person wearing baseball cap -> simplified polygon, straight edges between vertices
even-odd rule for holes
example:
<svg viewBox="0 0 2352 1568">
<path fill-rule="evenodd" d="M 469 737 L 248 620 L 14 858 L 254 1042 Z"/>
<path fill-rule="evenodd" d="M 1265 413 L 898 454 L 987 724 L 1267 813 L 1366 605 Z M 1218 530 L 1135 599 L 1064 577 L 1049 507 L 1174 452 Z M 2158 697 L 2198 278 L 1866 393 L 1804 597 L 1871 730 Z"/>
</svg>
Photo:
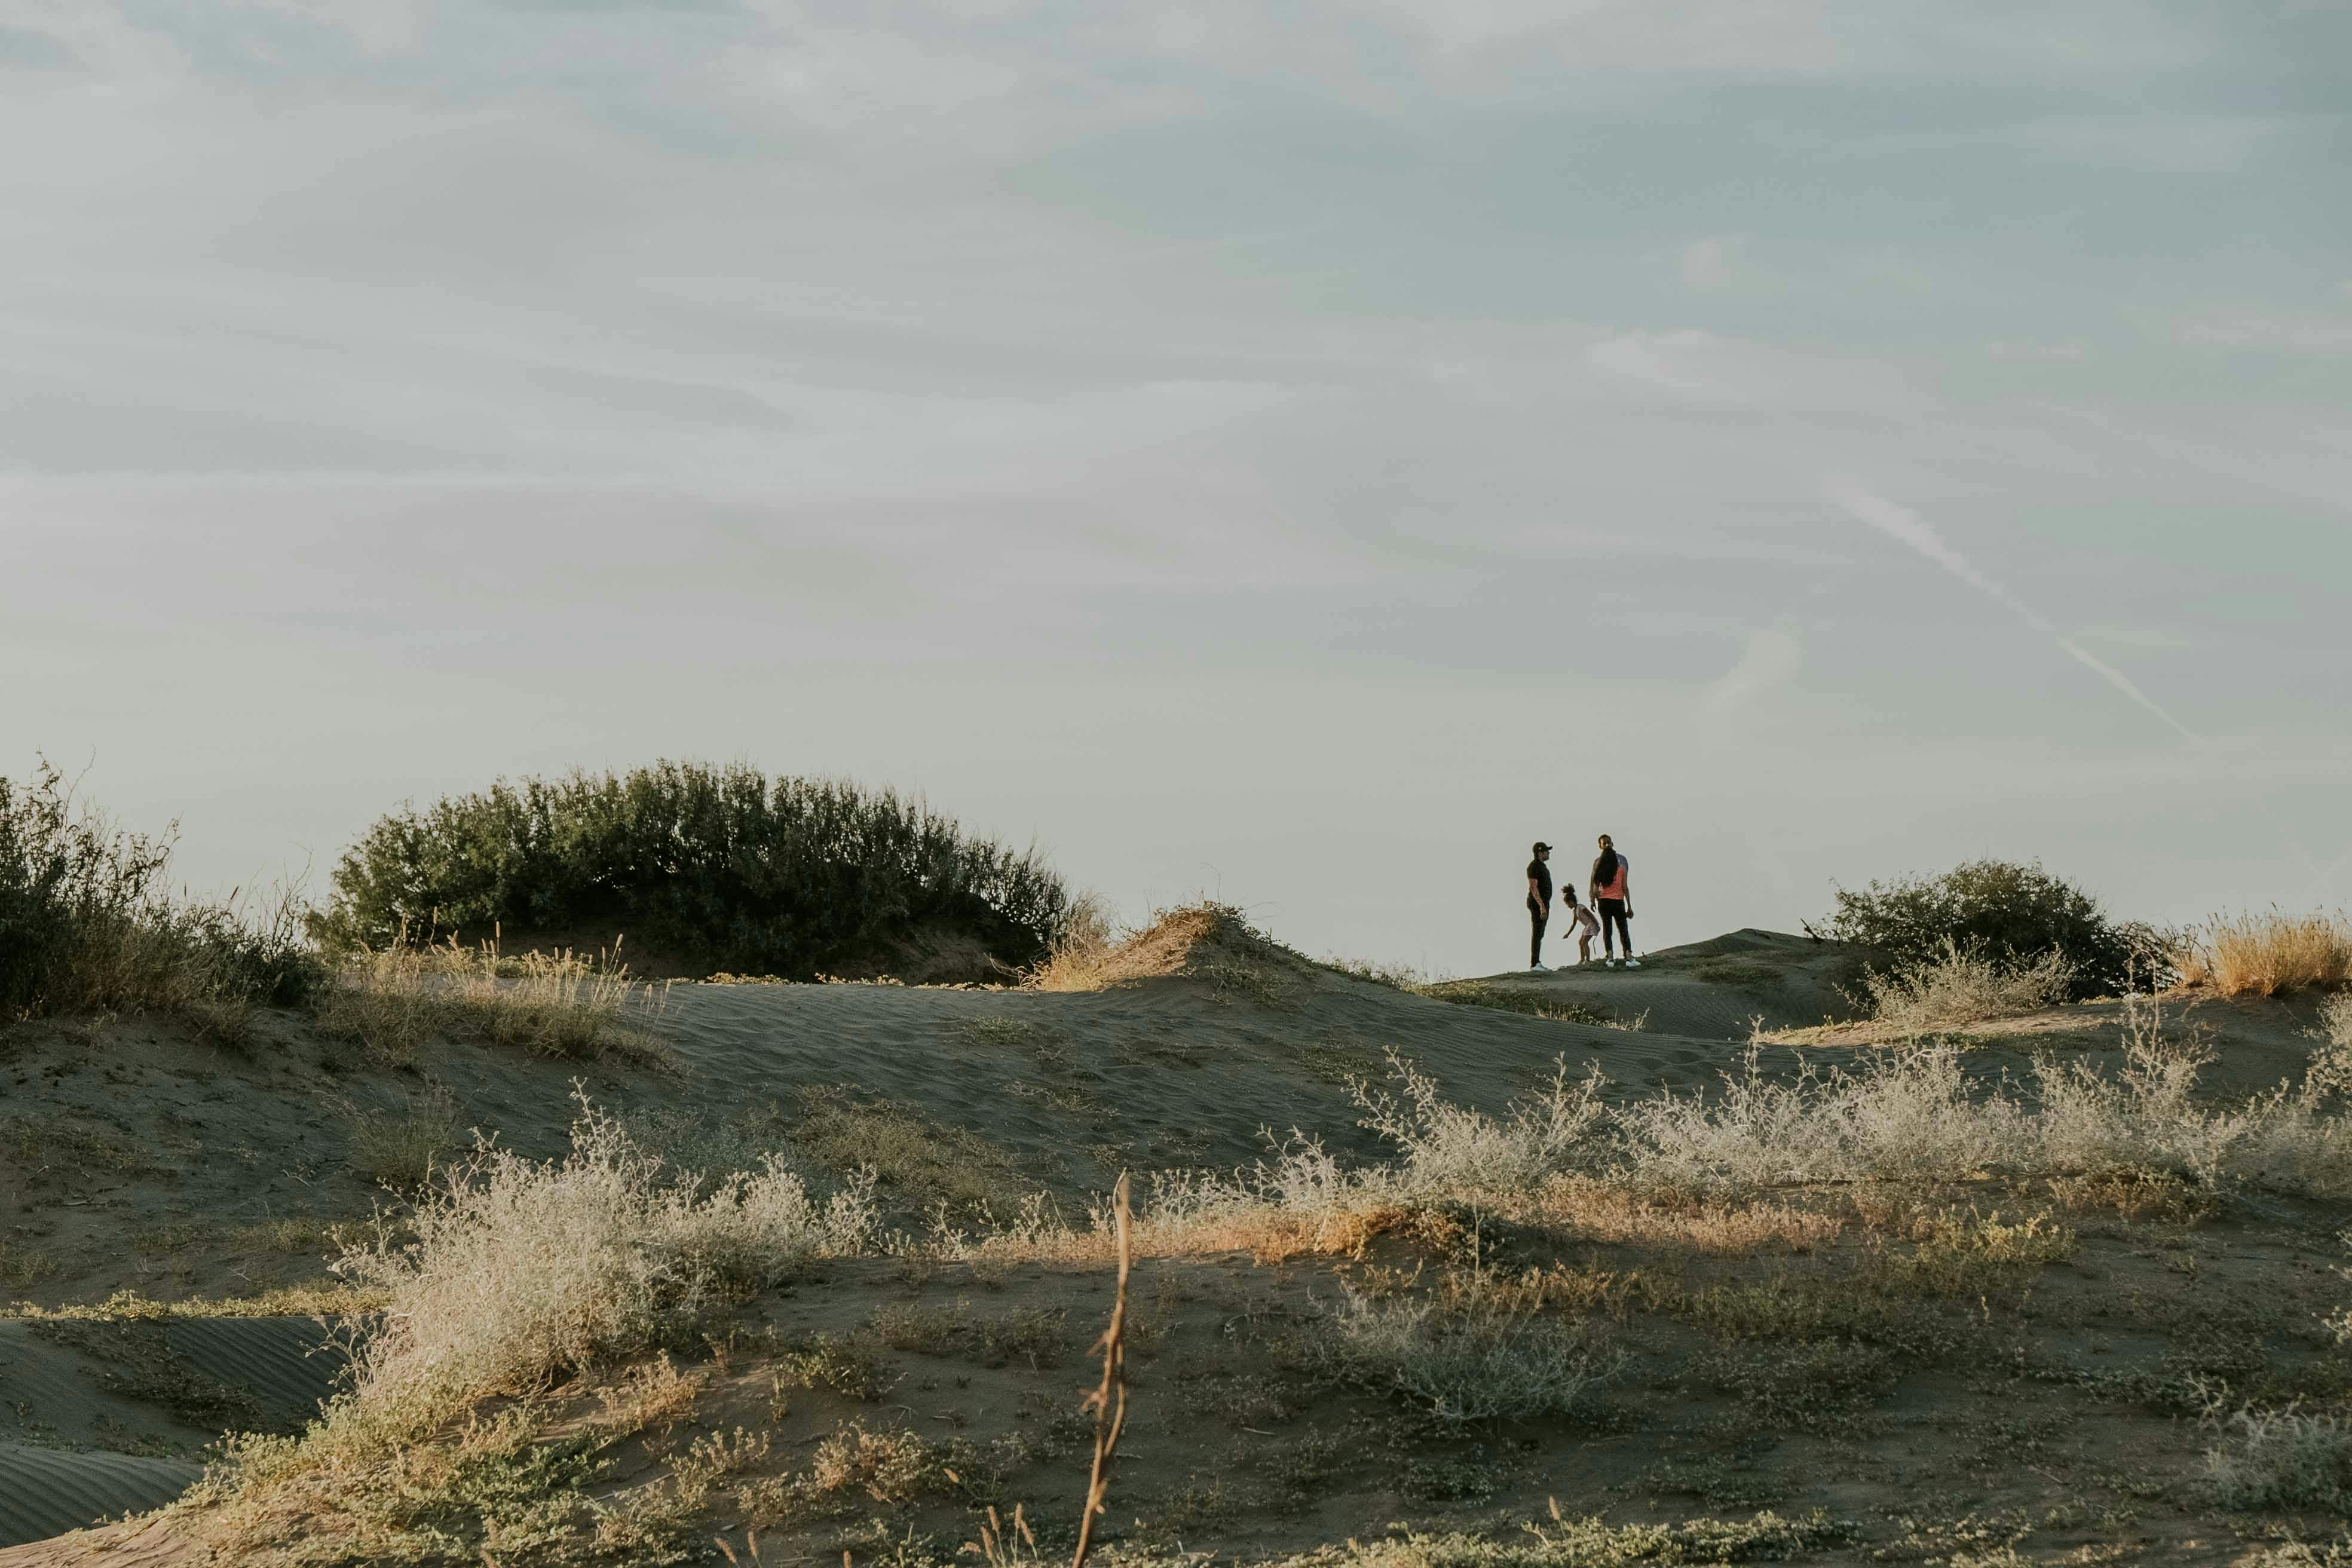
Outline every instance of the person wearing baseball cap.
<svg viewBox="0 0 2352 1568">
<path fill-rule="evenodd" d="M 1528 887 L 1527 904 L 1531 924 L 1530 971 L 1534 973 L 1549 973 L 1549 968 L 1542 961 L 1542 945 L 1549 917 L 1553 890 L 1552 878 L 1547 863 L 1551 846 L 1538 840 L 1532 847 L 1532 858 L 1527 868 Z"/>
</svg>

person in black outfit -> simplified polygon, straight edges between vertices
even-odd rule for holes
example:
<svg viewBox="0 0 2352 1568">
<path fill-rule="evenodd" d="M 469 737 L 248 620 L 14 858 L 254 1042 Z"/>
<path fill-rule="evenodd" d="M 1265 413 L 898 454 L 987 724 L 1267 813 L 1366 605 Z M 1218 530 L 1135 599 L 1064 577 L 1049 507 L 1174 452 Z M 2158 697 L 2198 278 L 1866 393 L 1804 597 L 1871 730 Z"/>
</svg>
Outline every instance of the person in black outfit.
<svg viewBox="0 0 2352 1568">
<path fill-rule="evenodd" d="M 1543 973 L 1547 966 L 1542 963 L 1541 951 L 1553 890 L 1553 882 L 1547 862 L 1551 846 L 1538 840 L 1532 847 L 1533 858 L 1527 867 L 1528 887 L 1527 905 L 1531 924 L 1530 970 Z"/>
</svg>

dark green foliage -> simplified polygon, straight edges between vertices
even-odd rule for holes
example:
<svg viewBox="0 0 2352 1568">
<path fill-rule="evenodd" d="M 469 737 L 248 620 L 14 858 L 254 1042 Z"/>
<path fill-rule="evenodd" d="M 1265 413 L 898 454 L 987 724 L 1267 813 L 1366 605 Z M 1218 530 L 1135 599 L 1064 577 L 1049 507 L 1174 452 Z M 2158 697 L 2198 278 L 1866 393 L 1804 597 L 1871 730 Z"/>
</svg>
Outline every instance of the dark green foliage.
<svg viewBox="0 0 2352 1568">
<path fill-rule="evenodd" d="M 971 936 L 1000 962 L 1017 966 L 1042 958 L 1069 909 L 1065 884 L 1037 856 L 971 837 L 920 802 L 835 780 L 766 777 L 749 766 L 663 762 L 620 775 L 576 771 L 557 779 L 533 777 L 389 815 L 374 824 L 335 868 L 332 903 L 316 928 L 327 941 L 380 946 L 436 932 L 486 939 L 492 931 L 614 932 L 705 969 L 804 977 L 880 958 L 920 932 Z"/>
<path fill-rule="evenodd" d="M 2091 895 L 2032 865 L 1987 859 L 1964 863 L 1937 877 L 1910 877 L 1836 892 L 1837 908 L 1821 934 L 1874 949 L 1896 972 L 1937 961 L 1948 938 L 1962 951 L 2012 963 L 2030 962 L 2055 947 L 2074 965 L 2074 998 L 2122 992 L 2136 981 L 2142 989 L 2171 978 L 2164 939 L 2144 924 L 2113 922 Z"/>
<path fill-rule="evenodd" d="M 28 784 L 0 777 L 0 1013 L 20 1015 L 54 1011 L 190 1007 L 216 1003 L 297 1003 L 310 993 L 320 971 L 301 941 L 289 903 L 256 922 L 226 905 L 172 901 L 167 891 L 172 841 L 118 830 L 99 815 L 78 805 L 61 773 L 44 761 Z"/>
</svg>

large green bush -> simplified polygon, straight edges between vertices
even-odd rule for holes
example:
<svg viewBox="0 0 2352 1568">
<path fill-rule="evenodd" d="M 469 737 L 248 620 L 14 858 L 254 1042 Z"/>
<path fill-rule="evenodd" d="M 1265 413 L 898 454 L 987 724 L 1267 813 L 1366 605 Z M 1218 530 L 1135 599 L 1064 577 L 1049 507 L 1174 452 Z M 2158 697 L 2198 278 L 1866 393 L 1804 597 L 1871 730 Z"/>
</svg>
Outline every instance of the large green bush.
<svg viewBox="0 0 2352 1568">
<path fill-rule="evenodd" d="M 253 919 L 225 904 L 173 900 L 167 889 L 173 839 L 124 832 L 78 803 L 62 776 L 45 761 L 28 784 L 0 777 L 0 1016 L 92 1009 L 206 1008 L 215 1004 L 295 1003 L 308 995 L 320 973 L 300 938 L 290 901 Z"/>
<path fill-rule="evenodd" d="M 910 940 L 950 933 L 972 938 L 1005 965 L 1025 965 L 1045 955 L 1069 907 L 1065 883 L 1036 855 L 971 837 L 919 801 L 841 781 L 766 776 L 748 766 L 663 762 L 627 772 L 531 777 L 394 813 L 376 822 L 335 868 L 331 902 L 316 927 L 328 941 L 381 945 L 433 934 L 487 938 L 495 924 L 511 932 L 612 932 L 695 968 L 805 976 L 882 959 Z"/>
<path fill-rule="evenodd" d="M 1821 933 L 1870 948 L 1897 973 L 1934 963 L 1951 943 L 1959 951 L 2013 967 L 2028 964 L 2055 949 L 2074 966 L 2073 997 L 2116 994 L 2136 984 L 2142 988 L 2169 980 L 2168 944 L 2146 924 L 2113 922 L 2092 895 L 2032 864 L 1985 859 L 1968 862 L 1938 876 L 1914 876 L 1836 892 L 1836 909 Z"/>
</svg>

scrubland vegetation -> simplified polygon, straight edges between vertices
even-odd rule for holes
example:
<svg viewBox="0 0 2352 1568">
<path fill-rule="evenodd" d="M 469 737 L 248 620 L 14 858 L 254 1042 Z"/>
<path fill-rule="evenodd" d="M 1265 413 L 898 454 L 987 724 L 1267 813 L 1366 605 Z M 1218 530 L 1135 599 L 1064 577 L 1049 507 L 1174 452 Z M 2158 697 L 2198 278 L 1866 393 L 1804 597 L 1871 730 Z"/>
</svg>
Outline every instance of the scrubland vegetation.
<svg viewBox="0 0 2352 1568">
<path fill-rule="evenodd" d="M 1835 910 L 1821 928 L 1821 934 L 1870 951 L 1883 966 L 1898 973 L 1946 963 L 1954 952 L 2007 972 L 2044 963 L 2054 953 L 2064 967 L 2067 999 L 2158 989 L 2170 979 L 2174 939 L 2143 923 L 2114 921 L 2092 895 L 2034 865 L 1980 859 L 1936 876 L 1911 876 L 1835 892 Z"/>
<path fill-rule="evenodd" d="M 1392 1159 L 1350 1165 L 1296 1135 L 1246 1173 L 1165 1174 L 1152 1182 L 1132 1228 L 1139 1254 L 1171 1263 L 1244 1250 L 1264 1268 L 1312 1264 L 1307 1281 L 1248 1341 L 1294 1401 L 1322 1388 L 1393 1410 L 1399 1431 L 1443 1447 L 1537 1427 L 1608 1431 L 1652 1377 L 1718 1390 L 1738 1431 L 1859 1434 L 1895 1383 L 2025 1332 L 2038 1280 L 2081 1252 L 2084 1226 L 2192 1224 L 2245 1197 L 2340 1200 L 2352 1195 L 2351 1073 L 2334 1057 L 2308 1082 L 2232 1105 L 2195 1099 L 2200 1059 L 2144 1003 L 2119 1073 L 2051 1062 L 2028 1084 L 1971 1084 L 1948 1046 L 1892 1049 L 1860 1068 L 1772 1076 L 1754 1051 L 1712 1093 L 1661 1092 L 1612 1105 L 1601 1077 L 1567 1071 L 1496 1116 L 1454 1104 L 1410 1061 L 1356 1091 L 1360 1113 L 1393 1148 Z M 677 1561 L 698 1520 L 755 1519 L 774 1531 L 835 1531 L 845 1512 L 1012 1505 L 1009 1476 L 1070 1446 L 978 1447 L 850 1416 L 795 1461 L 756 1423 L 672 1445 L 660 1479 L 597 1503 L 592 1484 L 615 1445 L 688 1416 L 737 1351 L 682 1370 L 699 1346 L 743 1344 L 728 1325 L 746 1301 L 832 1260 L 893 1259 L 918 1282 L 946 1269 L 980 1283 L 1041 1264 L 1074 1281 L 1110 1259 L 1108 1215 L 1070 1226 L 1045 1209 L 919 1237 L 883 1234 L 862 1178 L 824 1197 L 779 1163 L 716 1181 L 667 1168 L 583 1098 L 569 1158 L 538 1163 L 488 1147 L 446 1169 L 403 1224 L 346 1251 L 338 1270 L 385 1310 L 352 1391 L 302 1438 L 242 1442 L 195 1500 L 218 1543 L 244 1552 L 298 1540 L 331 1554 L 524 1562 Z M 2200 1417 L 2210 1433 L 2207 1500 L 2223 1510 L 2348 1507 L 2343 1418 L 2298 1403 L 2313 1389 L 2352 1394 L 2352 1365 L 2322 1350 L 2310 1375 L 2230 1384 L 2250 1363 L 2216 1353 L 2164 1379 L 2113 1382 L 2020 1348 L 2000 1377 L 2104 1391 Z M 863 1336 L 767 1343 L 773 1412 L 805 1395 L 873 1408 L 893 1352 L 1062 1360 L 1065 1315 L 1045 1310 L 981 1332 L 957 1309 L 879 1307 Z M 1563 1515 L 1528 1561 L 1631 1561 L 1706 1547 L 1726 1561 L 1853 1540 L 1854 1523 L 1772 1515 L 1642 1536 Z M 1476 1538 L 1405 1537 L 1361 1553 L 1403 1561 L 1482 1561 Z M 1574 1257 L 1601 1245 L 1634 1250 L 1614 1266 Z M 894 1562 L 944 1561 L 945 1547 L 908 1548 Z M 1339 1465 L 1310 1439 L 1301 1466 Z M 2301 1337 L 2333 1342 L 2315 1316 Z"/>
<path fill-rule="evenodd" d="M 252 1006 L 301 1003 L 313 992 L 320 974 L 290 900 L 273 904 L 191 903 L 170 897 L 171 835 L 157 839 L 122 830 L 79 802 L 62 774 L 45 763 L 27 784 L 0 777 L 0 1013 L 17 1015 L 155 1009 L 182 1012 L 226 1035 L 241 1037 Z"/>
<path fill-rule="evenodd" d="M 843 1079 L 757 1091 L 736 1121 L 635 1110 L 614 1098 L 688 1070 L 663 1036 L 665 993 L 634 982 L 614 954 L 522 953 L 367 923 L 402 911 L 402 868 L 518 837 L 465 919 L 574 920 L 578 906 L 500 904 L 549 856 L 603 854 L 648 822 L 773 820 L 811 844 L 845 842 L 807 797 L 692 772 L 498 792 L 379 824 L 314 948 L 288 916 L 258 922 L 163 898 L 163 849 L 79 813 L 54 774 L 0 795 L 0 943 L 14 1014 L 141 1008 L 205 1020 L 281 1004 L 276 1028 L 343 1049 L 327 1083 L 352 1164 L 383 1187 L 372 1223 L 271 1217 L 293 1247 L 331 1247 L 339 1289 L 204 1310 L 339 1312 L 357 1352 L 350 1384 L 303 1433 L 236 1436 L 157 1529 L 232 1562 L 564 1564 L 707 1562 L 767 1533 L 766 1561 L 1011 1568 L 1068 1554 L 1091 1436 L 1070 1366 L 1115 1296 L 1137 1421 L 1100 1522 L 1119 1562 L 1193 1565 L 1203 1550 L 1318 1568 L 1556 1568 L 1832 1557 L 1988 1568 L 2105 1563 L 2156 1551 L 2279 1568 L 2352 1556 L 2309 1542 L 2352 1525 L 2352 992 L 2294 1014 L 2312 1033 L 2305 1070 L 2256 1094 L 2216 1089 L 2209 1038 L 2177 1020 L 2186 1001 L 2342 987 L 2342 921 L 2238 918 L 2160 943 L 2037 868 L 1986 865 L 1840 897 L 1883 1041 L 1836 1053 L 1725 1044 L 1713 1077 L 1612 1079 L 1700 1048 L 1528 987 L 1308 961 L 1218 904 L 1165 911 L 1131 934 L 1042 882 L 1026 894 L 1025 995 L 943 994 L 930 1048 L 1025 1076 L 994 1115 L 1064 1097 L 1105 1121 L 1141 1060 L 1047 1021 L 1055 996 L 1176 981 L 1052 1014 L 1169 1019 L 1144 1003 L 1175 996 L 1246 1049 L 1362 1066 L 1343 1098 L 1375 1158 L 1293 1128 L 1243 1168 L 1138 1170 L 1131 1300 L 1110 1207 L 1057 1205 L 989 1134 Z M 1420 996 L 1629 1032 L 1542 1031 L 1579 1049 L 1474 1107 L 1401 1051 L 1361 1053 L 1314 1012 L 1336 994 L 1360 1017 L 1439 1018 L 1438 1036 L 1531 1026 L 1411 1004 L 1334 978 L 1333 970 Z M 577 1072 L 569 1153 L 531 1159 L 487 1131 L 430 1064 L 471 1040 Z M 2113 992 L 2111 1038 L 1991 1071 L 1958 1031 Z M 100 1121 L 14 1119 L 9 1172 L 138 1164 Z M 932 819 L 889 801 L 827 795 L 893 865 Z M 911 930 L 880 893 L 863 921 L 805 930 L 804 956 Z M 121 1297 L 37 1322 L 185 1315 L 195 1309 Z M 23 1250 L 0 1253 L 1 1279 L 36 1279 Z M 1716 955 L 1693 974 L 1763 972 Z"/>
<path fill-rule="evenodd" d="M 368 829 L 334 868 L 332 896 L 317 926 L 331 942 L 374 947 L 454 933 L 478 942 L 501 925 L 508 931 L 622 932 L 696 969 L 808 979 L 822 972 L 851 973 L 942 934 L 970 940 L 1007 970 L 1035 963 L 1064 931 L 1071 912 L 1065 885 L 1039 856 L 972 837 L 919 801 L 834 779 L 769 778 L 751 767 L 664 762 L 621 774 L 577 772 L 554 779 L 532 777 L 388 815 Z"/>
</svg>

